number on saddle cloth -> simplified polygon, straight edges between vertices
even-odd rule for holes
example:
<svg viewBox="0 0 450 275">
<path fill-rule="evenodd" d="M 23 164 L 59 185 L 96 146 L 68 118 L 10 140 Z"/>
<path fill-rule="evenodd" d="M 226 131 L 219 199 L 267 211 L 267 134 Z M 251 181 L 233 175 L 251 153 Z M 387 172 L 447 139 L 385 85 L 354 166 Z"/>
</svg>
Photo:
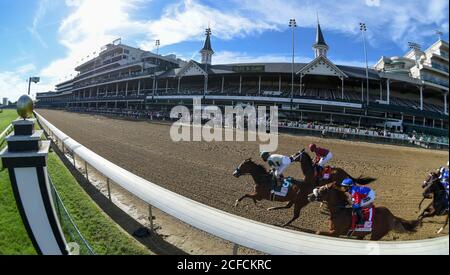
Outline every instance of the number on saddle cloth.
<svg viewBox="0 0 450 275">
<path fill-rule="evenodd" d="M 356 213 L 352 213 L 352 224 L 351 231 L 360 232 L 371 232 L 373 228 L 373 225 L 375 213 L 375 206 L 371 206 L 373 207 L 362 209 L 363 218 L 364 222 L 362 225 L 357 225 L 358 218 Z"/>
</svg>

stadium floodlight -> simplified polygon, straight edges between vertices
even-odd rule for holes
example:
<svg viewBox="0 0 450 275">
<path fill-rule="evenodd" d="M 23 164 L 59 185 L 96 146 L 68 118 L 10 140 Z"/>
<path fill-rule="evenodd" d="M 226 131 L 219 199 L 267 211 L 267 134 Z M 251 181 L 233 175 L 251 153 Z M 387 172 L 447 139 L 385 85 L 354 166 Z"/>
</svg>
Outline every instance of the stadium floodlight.
<svg viewBox="0 0 450 275">
<path fill-rule="evenodd" d="M 28 91 L 28 95 L 30 95 L 30 92 L 31 82 L 36 83 L 40 82 L 40 77 L 30 77 L 29 80 Z"/>
<path fill-rule="evenodd" d="M 297 24 L 295 19 L 290 19 L 289 26 L 292 30 L 292 75 L 291 94 L 291 109 L 292 107 L 294 95 L 294 82 L 295 74 L 294 70 L 295 64 L 295 29 L 297 26 Z"/>
<path fill-rule="evenodd" d="M 365 32 L 367 31 L 367 27 L 365 23 L 361 22 L 360 25 L 360 30 L 362 34 L 364 49 L 365 58 L 366 68 L 366 80 L 367 98 L 367 106 L 369 106 L 370 97 L 369 94 L 369 71 L 368 64 L 367 49 L 366 45 Z"/>
</svg>

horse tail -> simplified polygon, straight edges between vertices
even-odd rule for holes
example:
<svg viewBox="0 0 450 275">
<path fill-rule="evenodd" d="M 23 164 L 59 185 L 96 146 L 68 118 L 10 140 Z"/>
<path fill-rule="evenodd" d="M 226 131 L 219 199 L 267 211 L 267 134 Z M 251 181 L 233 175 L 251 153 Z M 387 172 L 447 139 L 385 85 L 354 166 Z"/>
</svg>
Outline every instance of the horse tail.
<svg viewBox="0 0 450 275">
<path fill-rule="evenodd" d="M 376 178 L 367 177 L 363 177 L 361 175 L 358 179 L 352 178 L 353 181 L 360 185 L 367 185 L 377 180 Z"/>
<path fill-rule="evenodd" d="M 402 228 L 408 232 L 416 232 L 416 228 L 419 226 L 420 222 L 420 220 L 409 220 L 409 221 L 398 217 L 394 217 L 396 223 L 400 224 Z"/>
</svg>

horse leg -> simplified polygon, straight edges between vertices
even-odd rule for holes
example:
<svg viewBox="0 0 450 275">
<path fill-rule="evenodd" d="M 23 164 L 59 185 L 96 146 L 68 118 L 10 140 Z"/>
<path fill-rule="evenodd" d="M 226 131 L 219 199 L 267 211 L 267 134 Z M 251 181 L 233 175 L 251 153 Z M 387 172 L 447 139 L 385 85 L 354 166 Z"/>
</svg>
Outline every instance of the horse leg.
<svg viewBox="0 0 450 275">
<path fill-rule="evenodd" d="M 444 224 L 437 232 L 437 234 L 441 234 L 442 232 L 448 224 L 449 218 L 449 214 L 447 214 L 447 216 L 446 220 Z"/>
<path fill-rule="evenodd" d="M 271 211 L 284 209 L 288 209 L 292 207 L 294 203 L 293 201 L 289 201 L 287 205 L 279 207 L 272 207 L 267 209 L 267 211 Z"/>
<path fill-rule="evenodd" d="M 293 218 L 288 222 L 283 225 L 282 227 L 285 227 L 289 225 L 297 219 L 299 218 L 301 209 L 306 206 L 309 202 L 307 199 L 308 198 L 303 198 L 295 203 L 294 214 Z"/>
<path fill-rule="evenodd" d="M 235 205 L 234 203 L 234 207 L 237 207 L 239 203 L 243 200 L 247 198 L 249 198 L 253 199 L 253 200 L 256 206 L 257 201 L 256 196 L 257 198 L 257 194 L 253 193 L 255 194 L 247 194 L 236 200 Z"/>
</svg>

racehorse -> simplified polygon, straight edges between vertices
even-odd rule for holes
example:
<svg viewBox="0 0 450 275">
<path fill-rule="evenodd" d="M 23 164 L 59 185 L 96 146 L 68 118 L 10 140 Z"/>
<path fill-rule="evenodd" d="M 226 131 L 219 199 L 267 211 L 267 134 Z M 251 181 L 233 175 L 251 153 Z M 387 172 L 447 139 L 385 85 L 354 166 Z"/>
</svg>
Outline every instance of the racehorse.
<svg viewBox="0 0 450 275">
<path fill-rule="evenodd" d="M 424 189 L 423 195 L 423 199 L 419 205 L 419 211 L 425 199 L 432 199 L 432 201 L 421 213 L 418 218 L 422 224 L 424 218 L 448 215 L 444 224 L 437 232 L 437 234 L 440 234 L 448 224 L 449 217 L 448 200 L 446 196 L 446 191 L 440 181 L 438 173 L 431 173 L 427 179 L 422 186 Z"/>
<path fill-rule="evenodd" d="M 337 188 L 337 184 L 333 183 L 314 189 L 313 193 L 308 196 L 308 201 L 327 202 L 330 215 L 330 232 L 317 231 L 316 234 L 337 237 L 344 235 L 348 236 L 348 233 L 351 232 L 353 215 L 352 217 L 352 208 L 345 208 L 348 203 L 348 195 Z M 419 221 L 407 221 L 393 215 L 390 210 L 384 207 L 375 207 L 374 223 L 373 224 L 372 232 L 353 232 L 352 236 L 362 239 L 367 235 L 371 233 L 371 240 L 378 241 L 386 235 L 392 230 L 403 232 L 414 232 L 416 227 L 419 225 Z"/>
<path fill-rule="evenodd" d="M 340 184 L 344 179 L 350 178 L 360 185 L 366 185 L 376 180 L 375 178 L 367 177 L 360 177 L 356 179 L 350 176 L 347 172 L 340 168 L 334 168 L 330 175 L 329 179 L 323 179 L 316 185 L 321 186 L 332 183 L 336 183 Z M 315 172 L 313 162 L 311 158 L 307 152 L 303 148 L 300 152 L 293 156 L 295 162 L 301 162 L 301 168 L 303 173 L 305 177 L 305 181 L 315 181 Z"/>
<path fill-rule="evenodd" d="M 266 200 L 271 200 L 272 196 L 271 192 L 272 190 L 272 175 L 261 165 L 257 164 L 251 159 L 247 159 L 234 171 L 233 176 L 237 178 L 244 175 L 250 175 L 253 179 L 255 183 L 254 192 L 250 194 L 246 194 L 234 202 L 236 208 L 241 200 L 248 198 L 252 199 L 256 206 L 257 201 Z M 312 190 L 312 186 L 310 182 L 297 181 L 293 180 L 291 187 L 285 197 L 275 196 L 274 195 L 273 200 L 281 202 L 288 202 L 287 205 L 280 207 L 273 207 L 268 209 L 269 211 L 283 209 L 288 209 L 295 205 L 293 218 L 288 222 L 283 225 L 283 227 L 287 226 L 297 219 L 299 216 L 300 210 L 309 203 L 307 199 L 308 190 Z"/>
</svg>

